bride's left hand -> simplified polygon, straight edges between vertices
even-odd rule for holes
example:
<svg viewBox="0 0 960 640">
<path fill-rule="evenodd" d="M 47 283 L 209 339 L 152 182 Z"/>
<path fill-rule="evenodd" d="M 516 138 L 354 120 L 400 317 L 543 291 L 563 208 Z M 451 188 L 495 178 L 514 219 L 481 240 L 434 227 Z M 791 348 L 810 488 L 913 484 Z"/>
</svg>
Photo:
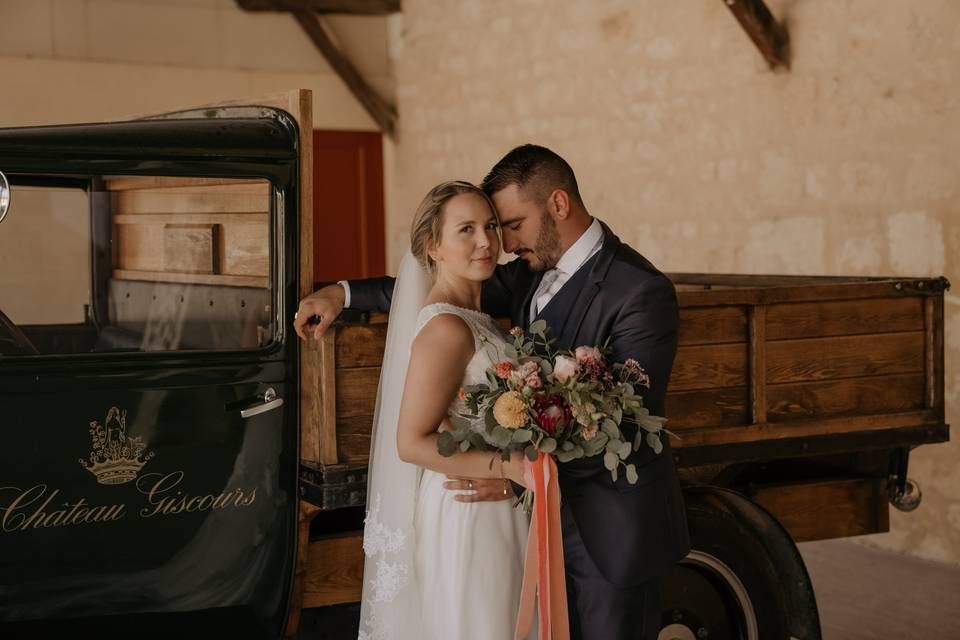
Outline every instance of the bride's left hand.
<svg viewBox="0 0 960 640">
<path fill-rule="evenodd" d="M 448 480 L 443 485 L 445 489 L 453 491 L 462 491 L 473 492 L 455 495 L 454 500 L 461 502 L 480 502 L 489 501 L 493 502 L 511 499 L 515 497 L 509 481 L 504 479 L 479 479 L 455 477 L 448 476 Z"/>
</svg>

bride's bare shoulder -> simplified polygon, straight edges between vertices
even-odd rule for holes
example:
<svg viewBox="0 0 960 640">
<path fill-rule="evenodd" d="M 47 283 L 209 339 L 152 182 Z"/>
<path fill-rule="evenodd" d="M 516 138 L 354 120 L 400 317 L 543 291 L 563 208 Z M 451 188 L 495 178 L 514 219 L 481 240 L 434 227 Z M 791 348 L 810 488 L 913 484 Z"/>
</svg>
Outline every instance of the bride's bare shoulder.
<svg viewBox="0 0 960 640">
<path fill-rule="evenodd" d="M 458 315 L 450 313 L 438 313 L 429 319 L 423 326 L 413 343 L 412 350 L 417 351 L 423 350 L 428 352 L 473 354 L 474 350 L 474 340 L 473 333 L 466 320 Z"/>
</svg>

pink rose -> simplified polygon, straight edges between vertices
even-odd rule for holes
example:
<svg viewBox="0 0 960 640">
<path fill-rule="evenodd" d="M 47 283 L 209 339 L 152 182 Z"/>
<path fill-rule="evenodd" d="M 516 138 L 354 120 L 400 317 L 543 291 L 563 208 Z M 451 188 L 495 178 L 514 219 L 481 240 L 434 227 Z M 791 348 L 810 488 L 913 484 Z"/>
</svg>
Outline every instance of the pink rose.
<svg viewBox="0 0 960 640">
<path fill-rule="evenodd" d="M 525 380 L 527 386 L 532 387 L 530 388 L 538 389 L 542 387 L 542 381 L 538 375 L 534 374 L 529 377 Z"/>
<path fill-rule="evenodd" d="M 567 356 L 561 355 L 557 355 L 554 362 L 553 373 L 554 379 L 562 383 L 571 377 L 577 375 L 578 371 L 577 361 Z"/>
<path fill-rule="evenodd" d="M 574 355 L 577 363 L 588 362 L 586 363 L 594 362 L 598 362 L 603 358 L 600 350 L 595 347 L 581 346 L 576 348 Z"/>
</svg>

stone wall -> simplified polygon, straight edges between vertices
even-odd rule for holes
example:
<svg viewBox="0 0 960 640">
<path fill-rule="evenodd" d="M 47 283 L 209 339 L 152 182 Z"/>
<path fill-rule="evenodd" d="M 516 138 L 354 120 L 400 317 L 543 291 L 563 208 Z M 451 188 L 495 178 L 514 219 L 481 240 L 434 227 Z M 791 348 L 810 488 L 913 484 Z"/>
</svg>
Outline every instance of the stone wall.
<svg viewBox="0 0 960 640">
<path fill-rule="evenodd" d="M 767 0 L 776 15 L 786 18 L 794 47 L 790 72 L 773 74 L 721 1 L 606 0 L 600 3 L 577 0 L 405 0 L 402 26 L 394 43 L 400 125 L 388 188 L 388 264 L 396 265 L 407 241 L 409 222 L 417 202 L 434 183 L 454 177 L 478 181 L 494 162 L 517 143 L 536 142 L 554 148 L 575 167 L 587 208 L 665 271 L 680 272 L 947 276 L 960 283 L 960 5 L 953 0 L 882 1 L 872 0 Z M 924 504 L 912 514 L 892 513 L 891 533 L 863 538 L 866 543 L 960 564 L 960 443 L 917 449 L 911 460 L 911 473 L 924 487 Z M 949 293 L 946 304 L 947 338 L 946 402 L 948 422 L 956 416 L 960 400 L 960 297 Z"/>
</svg>

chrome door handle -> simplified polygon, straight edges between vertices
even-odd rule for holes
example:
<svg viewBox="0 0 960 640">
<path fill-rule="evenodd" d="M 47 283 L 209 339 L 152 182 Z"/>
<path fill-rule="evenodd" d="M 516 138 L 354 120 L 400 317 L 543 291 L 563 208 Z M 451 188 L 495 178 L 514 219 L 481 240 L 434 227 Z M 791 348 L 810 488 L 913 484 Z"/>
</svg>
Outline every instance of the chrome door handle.
<svg viewBox="0 0 960 640">
<path fill-rule="evenodd" d="M 242 409 L 240 413 L 242 418 L 247 418 L 267 412 L 280 407 L 283 405 L 283 399 L 276 396 L 276 391 L 272 388 L 268 388 L 263 395 L 263 403 L 254 405 Z"/>
</svg>

